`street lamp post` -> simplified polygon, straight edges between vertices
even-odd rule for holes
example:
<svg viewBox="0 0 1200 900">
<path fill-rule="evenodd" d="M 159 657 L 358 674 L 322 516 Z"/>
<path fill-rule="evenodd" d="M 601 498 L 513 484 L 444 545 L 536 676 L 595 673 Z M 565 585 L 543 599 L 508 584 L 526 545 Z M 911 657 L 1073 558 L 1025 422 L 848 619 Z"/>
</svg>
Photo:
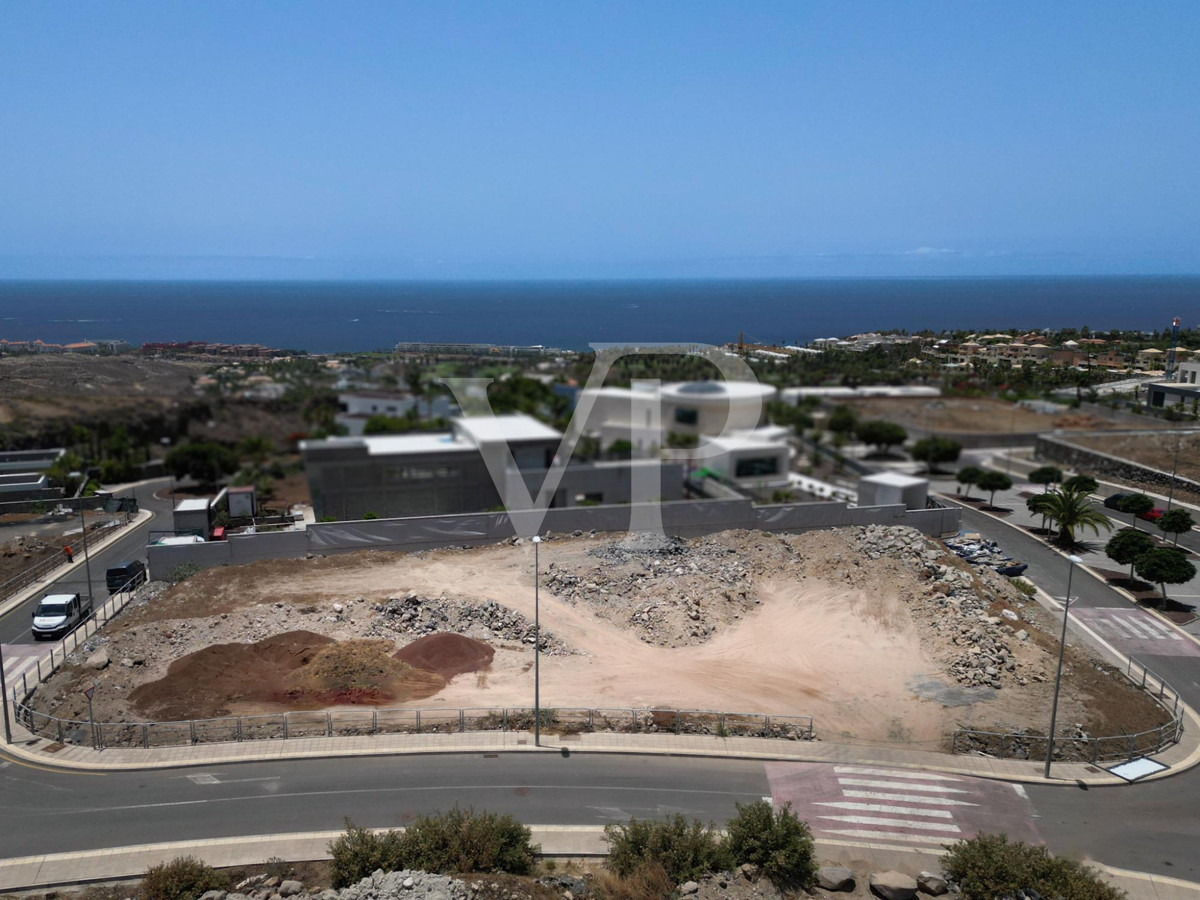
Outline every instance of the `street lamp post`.
<svg viewBox="0 0 1200 900">
<path fill-rule="evenodd" d="M 1182 431 L 1177 434 L 1177 439 L 1169 488 L 1166 511 L 1171 511 L 1174 490 L 1183 433 Z"/>
<path fill-rule="evenodd" d="M 1047 742 L 1047 752 L 1044 773 L 1044 777 L 1049 780 L 1054 747 L 1054 740 L 1061 681 L 1070 604 L 1072 578 L 1075 565 L 1083 561 L 1077 556 L 1071 554 L 1068 558 L 1070 563 L 1066 595 L 1064 605 L 1062 630 L 1060 640 L 1060 646 L 1049 730 Z"/>
<path fill-rule="evenodd" d="M 6 680 L 4 673 L 4 669 L 2 645 L 0 645 L 0 701 L 2 701 L 3 727 L 5 743 L 12 744 L 11 728 L 9 717 L 9 704 Z"/>
<path fill-rule="evenodd" d="M 83 503 L 83 498 L 80 496 L 78 508 L 82 532 L 85 566 L 88 586 L 87 593 L 89 600 L 92 598 L 92 581 L 90 569 L 90 559 L 84 514 Z"/>
<path fill-rule="evenodd" d="M 535 554 L 535 621 L 534 625 L 535 637 L 535 659 L 534 663 L 535 683 L 534 710 L 535 716 L 534 727 L 535 747 L 540 746 L 540 649 L 539 568 L 538 549 L 541 542 L 540 536 L 536 535 L 532 538 Z"/>
</svg>

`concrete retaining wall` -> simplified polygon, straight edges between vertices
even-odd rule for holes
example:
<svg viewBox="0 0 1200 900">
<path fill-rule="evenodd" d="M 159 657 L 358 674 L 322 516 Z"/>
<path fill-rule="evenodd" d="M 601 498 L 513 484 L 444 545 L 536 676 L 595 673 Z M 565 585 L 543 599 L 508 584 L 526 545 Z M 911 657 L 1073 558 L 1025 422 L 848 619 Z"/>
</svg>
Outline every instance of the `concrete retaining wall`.
<svg viewBox="0 0 1200 900">
<path fill-rule="evenodd" d="M 371 549 L 414 552 L 428 549 L 492 544 L 517 535 L 508 513 L 473 514 L 312 524 L 306 530 L 232 536 L 224 542 L 170 546 L 151 546 L 147 551 L 152 578 L 164 578 L 177 566 L 190 562 L 202 567 L 243 564 L 263 559 L 302 557 L 308 553 L 331 554 Z M 647 514 L 659 514 L 665 534 L 691 538 L 733 529 L 797 532 L 841 526 L 908 525 L 931 535 L 955 532 L 959 527 L 959 509 L 906 510 L 903 506 L 851 507 L 842 501 L 754 506 L 748 499 L 566 508 L 547 510 L 539 530 L 543 533 L 622 532 L 630 530 L 631 515 L 638 513 L 638 523 L 645 524 Z"/>
</svg>

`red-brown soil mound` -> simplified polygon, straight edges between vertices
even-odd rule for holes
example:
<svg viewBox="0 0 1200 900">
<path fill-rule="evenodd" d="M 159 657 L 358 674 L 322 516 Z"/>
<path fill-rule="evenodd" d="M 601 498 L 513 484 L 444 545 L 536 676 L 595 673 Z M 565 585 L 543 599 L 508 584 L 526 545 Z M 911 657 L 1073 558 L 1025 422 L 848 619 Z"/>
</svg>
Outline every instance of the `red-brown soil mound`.
<svg viewBox="0 0 1200 900">
<path fill-rule="evenodd" d="M 456 675 L 484 669 L 490 666 L 494 656 L 494 650 L 487 643 L 454 633 L 437 633 L 420 638 L 395 653 L 394 657 L 416 668 L 434 672 L 448 680 Z"/>
<path fill-rule="evenodd" d="M 173 662 L 162 679 L 138 687 L 130 694 L 130 702 L 147 717 L 161 721 L 203 718 L 235 714 L 241 715 L 283 708 L 303 710 L 342 704 L 381 704 L 421 699 L 433 695 L 445 685 L 445 678 L 433 672 L 422 671 L 392 657 L 390 642 L 366 640 L 337 642 L 328 637 L 302 630 L 273 636 L 255 643 L 235 643 L 210 646 Z"/>
</svg>

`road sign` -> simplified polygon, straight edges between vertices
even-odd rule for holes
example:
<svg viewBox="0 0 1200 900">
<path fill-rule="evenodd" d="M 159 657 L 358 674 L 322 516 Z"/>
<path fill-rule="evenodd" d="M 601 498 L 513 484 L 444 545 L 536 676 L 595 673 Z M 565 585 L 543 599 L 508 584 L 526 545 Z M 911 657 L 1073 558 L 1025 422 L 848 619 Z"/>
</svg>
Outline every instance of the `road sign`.
<svg viewBox="0 0 1200 900">
<path fill-rule="evenodd" d="M 93 685 L 84 690 L 83 692 L 89 701 L 91 701 L 96 687 L 97 686 Z"/>
</svg>

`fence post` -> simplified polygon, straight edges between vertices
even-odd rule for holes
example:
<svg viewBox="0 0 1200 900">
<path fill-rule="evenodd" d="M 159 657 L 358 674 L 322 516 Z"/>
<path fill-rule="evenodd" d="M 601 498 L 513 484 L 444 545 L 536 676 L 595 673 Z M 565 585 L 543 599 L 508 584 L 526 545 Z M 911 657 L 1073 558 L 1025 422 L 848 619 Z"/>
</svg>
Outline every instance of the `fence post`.
<svg viewBox="0 0 1200 900">
<path fill-rule="evenodd" d="M 197 742 L 195 726 L 195 720 L 189 720 L 189 729 L 191 744 L 195 745 Z"/>
<path fill-rule="evenodd" d="M 53 645 L 50 649 L 50 660 L 51 672 L 53 672 L 55 666 L 54 659 L 54 650 Z"/>
<path fill-rule="evenodd" d="M 289 738 L 288 717 L 288 713 L 286 712 L 282 714 L 283 733 L 285 741 Z"/>
<path fill-rule="evenodd" d="M 332 716 L 332 712 L 326 712 L 326 733 L 327 737 L 332 737 L 333 733 Z"/>
<path fill-rule="evenodd" d="M 770 722 L 770 715 L 764 717 L 764 737 L 769 737 L 771 733 Z M 723 721 L 723 715 L 722 718 Z"/>
<path fill-rule="evenodd" d="M 415 733 L 420 734 L 421 732 L 421 711 L 416 709 L 415 729 L 416 729 Z"/>
<path fill-rule="evenodd" d="M 1096 765 L 1099 753 L 1099 743 L 1098 739 L 1094 738 L 1089 741 L 1091 748 L 1090 762 Z"/>
<path fill-rule="evenodd" d="M 242 724 L 242 720 L 240 716 L 236 720 L 236 740 L 240 743 L 243 739 Z"/>
<path fill-rule="evenodd" d="M 676 714 L 675 733 L 680 735 L 681 731 L 681 711 L 677 709 Z"/>
<path fill-rule="evenodd" d="M 149 749 L 149 728 L 148 724 L 142 724 L 142 740 L 144 749 Z"/>
<path fill-rule="evenodd" d="M 589 707 L 588 714 L 588 729 L 589 733 L 594 731 L 594 710 Z"/>
<path fill-rule="evenodd" d="M 1135 753 L 1136 741 L 1137 734 L 1135 734 L 1130 736 L 1128 755 L 1127 759 L 1132 759 Z"/>
<path fill-rule="evenodd" d="M 638 721 L 635 710 L 631 709 L 631 730 L 636 733 L 640 730 Z"/>
<path fill-rule="evenodd" d="M 376 735 L 378 732 L 378 712 L 377 708 L 372 707 L 372 722 L 371 731 L 372 735 Z"/>
<path fill-rule="evenodd" d="M 464 709 L 460 708 L 459 711 L 459 719 L 460 733 L 465 733 L 465 716 Z"/>
<path fill-rule="evenodd" d="M 502 708 L 502 733 L 507 733 L 507 708 Z"/>
<path fill-rule="evenodd" d="M 37 665 L 38 683 L 41 683 L 43 681 L 43 677 L 41 669 L 41 657 L 37 657 Z"/>
<path fill-rule="evenodd" d="M 1141 685 L 1141 689 L 1145 690 L 1146 679 L 1148 670 L 1143 667 Z"/>
</svg>

